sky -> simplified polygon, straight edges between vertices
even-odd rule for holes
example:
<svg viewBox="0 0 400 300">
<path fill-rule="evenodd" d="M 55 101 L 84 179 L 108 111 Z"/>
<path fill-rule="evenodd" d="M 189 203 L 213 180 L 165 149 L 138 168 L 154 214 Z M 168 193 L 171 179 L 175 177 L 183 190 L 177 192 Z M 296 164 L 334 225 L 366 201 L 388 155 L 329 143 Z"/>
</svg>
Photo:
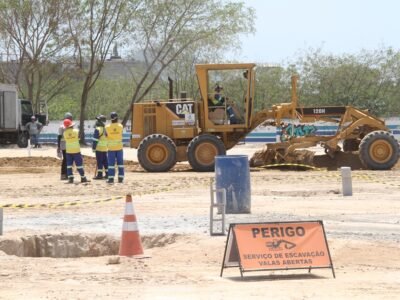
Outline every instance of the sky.
<svg viewBox="0 0 400 300">
<path fill-rule="evenodd" d="M 234 58 L 247 62 L 278 64 L 294 59 L 307 49 L 315 49 L 322 48 L 323 52 L 336 55 L 345 54 L 356 54 L 364 50 L 373 50 L 385 47 L 392 47 L 400 50 L 400 1 L 393 0 L 266 0 L 243 0 L 247 6 L 255 8 L 257 18 L 255 22 L 256 31 L 255 35 L 243 36 L 241 39 L 243 52 Z"/>
</svg>

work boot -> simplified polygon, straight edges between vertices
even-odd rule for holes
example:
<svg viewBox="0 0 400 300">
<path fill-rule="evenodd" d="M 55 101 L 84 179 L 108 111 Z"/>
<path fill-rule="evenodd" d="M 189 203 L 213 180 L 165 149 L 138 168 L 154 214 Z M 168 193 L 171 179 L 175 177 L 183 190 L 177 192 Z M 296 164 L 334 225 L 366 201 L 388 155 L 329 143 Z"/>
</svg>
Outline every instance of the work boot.
<svg viewBox="0 0 400 300">
<path fill-rule="evenodd" d="M 118 179 L 118 183 L 123 183 L 124 178 L 119 177 Z"/>
<path fill-rule="evenodd" d="M 74 183 L 74 179 L 75 178 L 72 177 L 68 178 L 68 183 Z"/>
<path fill-rule="evenodd" d="M 92 178 L 95 180 L 99 180 L 103 179 L 103 176 L 101 175 L 96 175 L 96 176 Z"/>
<path fill-rule="evenodd" d="M 86 177 L 86 176 L 82 177 L 81 178 L 81 183 L 85 183 L 90 182 Z"/>
<path fill-rule="evenodd" d="M 108 178 L 107 183 L 109 184 L 113 184 L 114 183 L 114 179 L 110 178 Z"/>
</svg>

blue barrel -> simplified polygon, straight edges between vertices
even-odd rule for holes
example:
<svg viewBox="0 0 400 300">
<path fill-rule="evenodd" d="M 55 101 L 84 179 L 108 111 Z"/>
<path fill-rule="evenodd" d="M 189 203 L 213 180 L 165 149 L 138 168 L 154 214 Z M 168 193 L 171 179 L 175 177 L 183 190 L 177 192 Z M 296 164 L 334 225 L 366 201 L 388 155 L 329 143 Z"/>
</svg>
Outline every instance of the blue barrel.
<svg viewBox="0 0 400 300">
<path fill-rule="evenodd" d="M 248 157 L 247 155 L 223 155 L 215 157 L 215 174 L 216 188 L 219 189 L 224 188 L 226 191 L 226 213 L 250 213 L 251 209 L 250 175 Z M 222 201 L 222 194 L 217 192 L 217 200 L 220 204 Z"/>
</svg>

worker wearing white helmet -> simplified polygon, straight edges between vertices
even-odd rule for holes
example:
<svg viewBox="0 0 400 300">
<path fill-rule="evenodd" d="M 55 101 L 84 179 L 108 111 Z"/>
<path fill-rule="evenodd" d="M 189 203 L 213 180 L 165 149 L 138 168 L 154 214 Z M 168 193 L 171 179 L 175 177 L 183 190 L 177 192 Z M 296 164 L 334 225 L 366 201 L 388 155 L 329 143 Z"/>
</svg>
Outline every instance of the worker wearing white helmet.
<svg viewBox="0 0 400 300">
<path fill-rule="evenodd" d="M 31 143 L 34 147 L 35 148 L 40 148 L 40 145 L 38 141 L 39 137 L 39 135 L 43 127 L 43 124 L 38 121 L 37 121 L 35 116 L 31 116 L 31 121 L 26 124 L 26 127 L 28 131 Z"/>
</svg>

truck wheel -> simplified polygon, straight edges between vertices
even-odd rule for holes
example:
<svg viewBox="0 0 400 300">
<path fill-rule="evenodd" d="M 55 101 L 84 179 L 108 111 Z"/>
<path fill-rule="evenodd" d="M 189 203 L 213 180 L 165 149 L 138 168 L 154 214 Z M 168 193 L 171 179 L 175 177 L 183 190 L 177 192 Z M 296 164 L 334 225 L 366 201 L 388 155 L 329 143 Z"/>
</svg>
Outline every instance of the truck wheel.
<svg viewBox="0 0 400 300">
<path fill-rule="evenodd" d="M 17 139 L 17 143 L 18 147 L 22 148 L 26 148 L 28 145 L 28 140 L 29 138 L 27 133 L 23 132 L 21 132 L 20 134 L 19 132 Z"/>
<path fill-rule="evenodd" d="M 147 136 L 143 139 L 139 145 L 137 154 L 139 163 L 146 171 L 151 172 L 164 172 L 168 171 L 175 165 L 176 161 L 176 147 L 173 141 L 168 137 L 164 135 L 160 134 L 155 134 Z"/>
<path fill-rule="evenodd" d="M 188 146 L 187 151 L 188 160 L 191 166 L 195 171 L 202 172 L 208 172 L 214 170 L 215 162 L 215 156 L 220 155 L 225 155 L 226 151 L 225 147 L 222 141 L 217 137 L 213 135 L 206 134 L 200 135 L 192 139 Z"/>
<path fill-rule="evenodd" d="M 388 170 L 392 168 L 397 162 L 399 157 L 399 145 L 397 141 L 394 136 L 390 133 L 385 131 L 373 131 L 365 136 L 362 140 L 359 147 L 359 156 L 361 161 L 367 169 L 376 170 Z"/>
<path fill-rule="evenodd" d="M 356 139 L 348 139 L 343 141 L 343 151 L 346 152 L 358 151 L 360 142 Z"/>
</svg>

